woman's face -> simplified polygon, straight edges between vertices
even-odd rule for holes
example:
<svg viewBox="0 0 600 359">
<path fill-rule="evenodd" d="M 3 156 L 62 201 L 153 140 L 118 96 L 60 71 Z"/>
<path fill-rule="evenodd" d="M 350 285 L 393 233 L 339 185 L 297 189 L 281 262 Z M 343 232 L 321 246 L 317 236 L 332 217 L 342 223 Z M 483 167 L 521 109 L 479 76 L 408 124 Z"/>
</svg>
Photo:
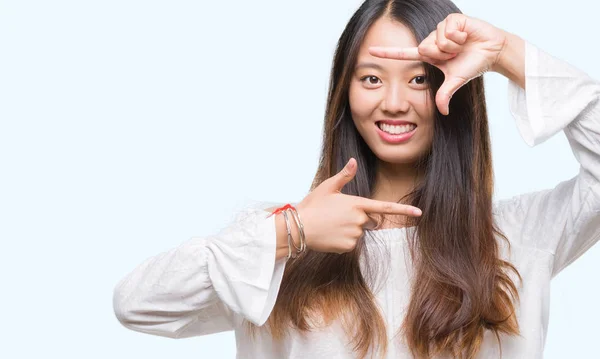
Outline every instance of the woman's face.
<svg viewBox="0 0 600 359">
<path fill-rule="evenodd" d="M 415 47 L 419 45 L 408 27 L 383 16 L 370 27 L 360 48 L 356 65 L 349 87 L 349 101 L 354 124 L 366 143 L 379 159 L 387 163 L 412 164 L 430 149 L 433 136 L 433 122 L 435 111 L 435 103 L 429 99 L 429 84 L 425 74 L 423 65 L 420 61 L 385 59 L 372 56 L 368 53 L 369 46 Z M 396 127 L 384 127 L 383 131 L 395 133 L 413 132 L 411 137 L 400 142 L 389 142 L 382 137 L 378 124 L 380 120 L 406 121 L 413 124 Z"/>
</svg>

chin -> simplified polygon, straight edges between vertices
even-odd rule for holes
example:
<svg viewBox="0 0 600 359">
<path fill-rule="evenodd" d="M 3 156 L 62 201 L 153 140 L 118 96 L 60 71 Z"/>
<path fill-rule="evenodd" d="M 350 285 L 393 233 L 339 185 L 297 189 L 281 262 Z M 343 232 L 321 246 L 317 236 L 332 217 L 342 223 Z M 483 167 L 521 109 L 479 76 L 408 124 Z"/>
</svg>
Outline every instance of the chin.
<svg viewBox="0 0 600 359">
<path fill-rule="evenodd" d="M 378 152 L 374 152 L 377 158 L 381 161 L 392 164 L 404 165 L 408 165 L 416 163 L 420 157 L 420 154 L 413 151 L 385 151 L 385 153 Z"/>
</svg>

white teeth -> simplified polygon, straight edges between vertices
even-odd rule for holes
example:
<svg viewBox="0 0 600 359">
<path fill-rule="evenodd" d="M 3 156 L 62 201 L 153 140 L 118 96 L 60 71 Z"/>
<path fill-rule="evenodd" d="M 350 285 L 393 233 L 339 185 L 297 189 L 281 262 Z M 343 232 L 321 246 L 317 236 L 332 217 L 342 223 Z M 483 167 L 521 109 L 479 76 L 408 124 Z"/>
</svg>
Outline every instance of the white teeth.
<svg viewBox="0 0 600 359">
<path fill-rule="evenodd" d="M 413 124 L 409 124 L 398 126 L 394 125 L 390 125 L 383 123 L 378 123 L 379 128 L 385 132 L 392 134 L 400 134 L 412 131 L 417 126 Z"/>
</svg>

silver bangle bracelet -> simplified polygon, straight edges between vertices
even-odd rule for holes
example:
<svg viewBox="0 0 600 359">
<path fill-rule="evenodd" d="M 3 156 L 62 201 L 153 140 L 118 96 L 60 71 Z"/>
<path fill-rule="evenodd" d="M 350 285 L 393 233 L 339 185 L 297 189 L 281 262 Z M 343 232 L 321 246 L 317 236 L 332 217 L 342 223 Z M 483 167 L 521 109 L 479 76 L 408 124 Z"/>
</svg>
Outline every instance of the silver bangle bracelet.
<svg viewBox="0 0 600 359">
<path fill-rule="evenodd" d="M 300 234 L 300 248 L 299 248 L 294 245 L 297 250 L 298 250 L 298 255 L 306 250 L 306 244 L 304 230 L 303 225 L 301 222 L 300 217 L 296 209 L 289 209 L 291 212 Z"/>
<path fill-rule="evenodd" d="M 293 240 L 291 232 L 291 228 L 287 214 L 287 211 L 283 211 L 281 212 L 284 216 L 284 217 L 288 234 L 288 252 L 287 261 L 291 258 L 296 258 L 296 254 L 292 253 L 292 245 L 296 246 L 293 243 Z"/>
<path fill-rule="evenodd" d="M 302 246 L 303 248 L 302 241 L 302 236 L 300 236 L 300 247 L 296 246 L 293 240 L 292 239 L 292 244 L 296 250 L 296 254 L 298 254 L 302 252 Z M 296 223 L 297 227 L 298 225 L 298 221 L 295 216 L 295 212 L 293 209 L 289 208 L 284 212 L 290 211 L 292 213 L 292 217 Z"/>
</svg>

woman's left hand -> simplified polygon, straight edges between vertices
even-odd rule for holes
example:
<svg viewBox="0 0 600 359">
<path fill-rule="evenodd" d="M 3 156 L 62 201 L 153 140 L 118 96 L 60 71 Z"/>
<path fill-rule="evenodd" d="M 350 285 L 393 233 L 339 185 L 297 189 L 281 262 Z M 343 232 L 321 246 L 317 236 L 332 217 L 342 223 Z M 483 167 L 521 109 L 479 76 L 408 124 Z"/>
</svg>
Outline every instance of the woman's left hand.
<svg viewBox="0 0 600 359">
<path fill-rule="evenodd" d="M 494 70 L 508 41 L 507 33 L 501 29 L 497 28 L 486 22 L 460 13 L 452 13 L 439 23 L 436 29 L 416 47 L 411 48 L 369 47 L 369 53 L 374 56 L 391 59 L 424 61 L 437 67 L 445 74 L 445 79 L 436 95 L 436 105 L 442 114 L 448 115 L 450 98 L 461 87 L 472 79 L 477 77 L 488 71 Z"/>
</svg>

